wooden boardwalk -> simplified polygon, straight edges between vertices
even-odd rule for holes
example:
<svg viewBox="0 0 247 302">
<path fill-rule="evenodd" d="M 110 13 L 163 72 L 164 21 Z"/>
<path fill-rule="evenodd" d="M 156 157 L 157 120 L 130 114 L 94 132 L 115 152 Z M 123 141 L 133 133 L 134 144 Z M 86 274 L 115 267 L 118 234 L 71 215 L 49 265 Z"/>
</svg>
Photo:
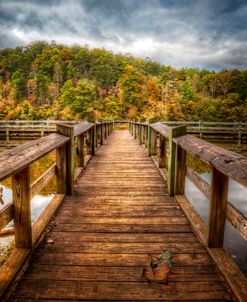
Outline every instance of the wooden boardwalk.
<svg viewBox="0 0 247 302">
<path fill-rule="evenodd" d="M 35 252 L 30 265 L 22 280 L 11 297 L 10 301 L 32 301 L 36 299 L 47 301 L 63 301 L 67 300 L 84 301 L 191 301 L 224 301 L 228 295 L 226 287 L 205 249 L 198 241 L 181 209 L 175 199 L 168 196 L 166 185 L 163 179 L 151 158 L 147 156 L 144 150 L 131 136 L 128 131 L 114 131 L 96 153 L 81 178 L 76 182 L 75 195 L 71 197 L 66 197 L 49 226 L 49 231 Z M 172 251 L 174 258 L 174 269 L 170 277 L 169 286 L 161 285 L 156 283 L 148 284 L 141 276 L 143 268 L 149 264 L 147 253 L 158 254 L 167 248 Z"/>
</svg>

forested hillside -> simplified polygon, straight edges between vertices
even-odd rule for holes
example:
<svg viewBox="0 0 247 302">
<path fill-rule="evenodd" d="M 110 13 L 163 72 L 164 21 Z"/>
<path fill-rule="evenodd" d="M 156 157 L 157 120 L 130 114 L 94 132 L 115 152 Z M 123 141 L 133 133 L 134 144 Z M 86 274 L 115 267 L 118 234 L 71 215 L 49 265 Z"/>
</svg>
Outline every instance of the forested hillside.
<svg viewBox="0 0 247 302">
<path fill-rule="evenodd" d="M 9 48 L 0 51 L 0 119 L 118 119 L 122 118 L 135 119 L 194 120 L 219 121 L 247 121 L 247 71 L 236 70 L 215 72 L 190 68 L 186 69 L 177 69 L 154 62 L 149 59 L 143 60 L 130 55 L 114 54 L 103 49 L 91 49 L 87 47 L 58 45 L 54 43 L 37 42 L 25 47 Z"/>
</svg>

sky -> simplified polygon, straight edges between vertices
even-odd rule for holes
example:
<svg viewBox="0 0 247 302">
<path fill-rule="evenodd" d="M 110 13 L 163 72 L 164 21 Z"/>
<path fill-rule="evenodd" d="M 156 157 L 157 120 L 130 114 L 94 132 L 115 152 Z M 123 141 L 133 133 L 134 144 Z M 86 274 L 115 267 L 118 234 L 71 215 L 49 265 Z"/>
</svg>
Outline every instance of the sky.
<svg viewBox="0 0 247 302">
<path fill-rule="evenodd" d="M 211 69 L 247 69 L 247 0 L 53 0 L 27 0 L 20 1 L 0 0 L 0 48 L 22 46 L 37 40 L 54 41 L 65 44 L 74 44 L 87 45 L 91 48 L 98 47 L 125 54 L 130 53 L 135 56 L 143 58 L 148 57 L 163 64 L 179 68 L 184 67 L 195 67 Z"/>
</svg>

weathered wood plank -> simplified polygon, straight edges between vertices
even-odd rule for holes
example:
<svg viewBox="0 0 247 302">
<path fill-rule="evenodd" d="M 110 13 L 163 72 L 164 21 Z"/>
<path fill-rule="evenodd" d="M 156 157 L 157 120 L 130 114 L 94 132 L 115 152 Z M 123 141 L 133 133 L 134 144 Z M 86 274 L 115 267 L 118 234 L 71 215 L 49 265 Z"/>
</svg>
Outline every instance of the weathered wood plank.
<svg viewBox="0 0 247 302">
<path fill-rule="evenodd" d="M 100 251 L 96 251 L 93 253 L 67 253 L 59 252 L 55 253 L 50 251 L 45 252 L 39 249 L 34 256 L 35 263 L 54 265 L 72 265 L 97 266 L 101 266 L 106 267 L 111 266 L 120 267 L 139 266 L 143 267 L 147 265 L 148 259 L 146 254 L 116 253 L 96 253 Z M 212 265 L 210 258 L 207 253 L 174 253 L 173 256 L 174 266 L 185 266 L 202 267 Z M 153 253 L 156 255 L 158 253 Z"/>
<path fill-rule="evenodd" d="M 94 124 L 93 123 L 85 122 L 83 123 L 81 123 L 74 126 L 74 136 L 77 136 L 82 134 L 83 133 L 84 133 L 93 127 L 94 127 Z"/>
<path fill-rule="evenodd" d="M 192 135 L 187 135 L 180 137 L 174 139 L 173 141 L 187 151 L 195 155 L 203 161 L 211 165 L 222 173 L 234 179 L 245 186 L 247 186 L 247 158 L 244 156 L 220 147 L 200 139 Z"/>
<path fill-rule="evenodd" d="M 15 243 L 16 248 L 32 248 L 32 236 L 31 213 L 31 207 L 30 202 L 31 198 L 30 189 L 30 167 L 28 166 L 20 172 L 12 176 L 12 190 L 13 194 L 14 216 L 14 221 Z"/>
<path fill-rule="evenodd" d="M 42 298 L 57 299 L 55 298 L 70 299 L 90 299 L 94 300 L 105 299 L 109 299 L 109 296 L 113 300 L 119 299 L 126 300 L 138 299 L 142 301 L 152 298 L 156 300 L 164 299 L 173 300 L 188 300 L 188 294 L 191 301 L 195 300 L 216 299 L 223 299 L 225 296 L 224 288 L 220 282 L 207 282 L 203 281 L 195 282 L 170 282 L 169 287 L 157 285 L 150 286 L 146 283 L 140 282 L 96 282 L 70 281 L 53 280 L 51 283 L 50 280 L 25 280 L 25 283 L 21 284 L 18 293 L 18 297 L 32 297 L 37 299 Z M 197 285 L 200 289 L 200 292 L 196 291 Z M 39 291 L 32 291 L 38 287 Z"/>
<path fill-rule="evenodd" d="M 194 235 L 187 219 L 182 212 L 178 203 L 173 197 L 168 196 L 167 187 L 158 171 L 153 164 L 151 159 L 144 155 L 144 149 L 135 142 L 126 131 L 115 131 L 98 150 L 83 174 L 75 184 L 75 196 L 67 196 L 49 226 L 49 230 L 33 256 L 33 262 L 13 296 L 16 301 L 42 299 L 51 300 L 118 301 L 164 301 L 223 300 L 227 292 L 220 277 L 215 271 L 215 267 L 205 249 Z M 149 264 L 150 260 L 146 253 L 157 255 L 167 248 L 173 253 L 174 269 L 170 277 L 170 285 L 164 287 L 157 284 L 148 284 L 141 276 L 143 267 Z M 105 130 L 106 137 L 110 132 L 112 125 L 108 124 Z"/>
<path fill-rule="evenodd" d="M 13 203 L 10 203 L 3 207 L 0 211 L 0 230 L 1 230 L 13 219 L 14 215 L 14 207 Z"/>
<path fill-rule="evenodd" d="M 247 222 L 247 218 L 237 209 L 228 201 L 227 204 L 227 209 L 226 216 L 227 218 L 234 227 L 235 228 L 239 231 L 240 235 L 246 240 L 247 240 L 247 227 L 246 229 Z M 209 201 L 211 194 L 211 189 L 210 185 L 195 172 L 190 168 L 187 167 L 187 176 L 192 182 L 208 199 Z"/>
<path fill-rule="evenodd" d="M 65 136 L 69 137 L 69 139 L 66 144 L 66 191 L 67 195 L 73 195 L 74 189 L 74 167 L 75 165 L 74 160 L 75 162 L 74 153 L 74 128 L 75 127 L 66 125 L 58 124 L 57 127 L 57 131 Z"/>
<path fill-rule="evenodd" d="M 48 205 L 33 225 L 32 231 L 32 235 L 33 245 L 35 245 L 38 241 L 39 239 L 42 235 L 49 222 L 59 206 L 64 198 L 64 195 L 62 194 L 56 194 L 55 196 Z"/>
<path fill-rule="evenodd" d="M 0 179 L 2 180 L 20 171 L 32 163 L 53 150 L 60 147 L 70 139 L 60 134 L 54 133 L 36 140 L 29 143 L 23 144 L 19 146 L 12 150 L 7 150 L 1 153 L 0 154 Z"/>
</svg>

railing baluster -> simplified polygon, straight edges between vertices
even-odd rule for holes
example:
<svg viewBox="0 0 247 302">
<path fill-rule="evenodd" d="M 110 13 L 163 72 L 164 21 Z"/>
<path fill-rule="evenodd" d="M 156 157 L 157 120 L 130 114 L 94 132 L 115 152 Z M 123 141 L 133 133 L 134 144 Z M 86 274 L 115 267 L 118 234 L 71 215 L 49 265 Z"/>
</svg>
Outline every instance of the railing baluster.
<svg viewBox="0 0 247 302">
<path fill-rule="evenodd" d="M 176 144 L 173 142 L 173 138 L 186 134 L 186 126 L 180 126 L 176 127 L 170 127 L 169 130 L 169 149 L 168 168 L 168 192 L 170 196 L 174 196 L 175 190 L 175 169 L 176 149 Z"/>
<path fill-rule="evenodd" d="M 15 240 L 15 244 L 17 248 L 23 248 L 28 249 L 32 248 L 32 230 L 31 213 L 30 198 L 31 194 L 30 187 L 30 165 L 21 171 L 12 176 L 12 189 L 13 193 L 14 215 L 14 224 Z"/>
<path fill-rule="evenodd" d="M 67 164 L 66 163 L 67 160 L 66 155 L 66 145 L 64 144 L 56 150 L 56 171 L 57 189 L 57 193 L 60 194 L 67 194 L 67 183 L 66 179 L 67 175 L 66 168 Z"/>
<path fill-rule="evenodd" d="M 181 148 L 180 146 L 176 145 L 176 160 L 175 183 L 175 195 L 183 195 L 184 193 L 185 185 L 186 167 L 186 151 Z"/>
<path fill-rule="evenodd" d="M 160 149 L 159 156 L 159 167 L 161 168 L 165 168 L 166 166 L 166 140 L 164 136 L 160 134 L 159 137 L 160 140 L 159 145 Z"/>
<path fill-rule="evenodd" d="M 224 237 L 224 233 L 226 214 L 227 206 L 228 184 L 228 177 L 216 169 L 214 167 L 212 171 L 211 196 L 209 214 L 208 235 L 208 247 L 215 248 L 223 246 Z"/>
<path fill-rule="evenodd" d="M 74 126 L 65 125 L 59 124 L 57 124 L 57 129 L 60 134 L 71 137 L 70 138 L 70 142 L 69 140 L 66 144 L 66 156 L 67 158 L 66 165 L 67 177 L 66 175 L 67 190 L 67 194 L 69 195 L 73 195 L 74 187 Z"/>
</svg>

